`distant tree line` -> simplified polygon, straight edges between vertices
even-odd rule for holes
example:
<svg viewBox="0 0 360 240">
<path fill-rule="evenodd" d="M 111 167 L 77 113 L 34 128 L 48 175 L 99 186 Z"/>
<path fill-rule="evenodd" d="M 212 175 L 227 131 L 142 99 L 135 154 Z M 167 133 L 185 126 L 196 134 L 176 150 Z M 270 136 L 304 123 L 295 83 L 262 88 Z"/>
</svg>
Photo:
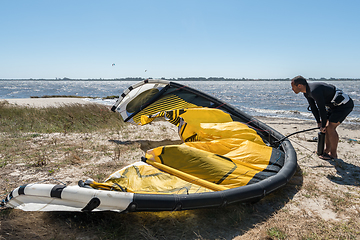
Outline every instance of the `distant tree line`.
<svg viewBox="0 0 360 240">
<path fill-rule="evenodd" d="M 164 80 L 175 81 L 290 81 L 291 79 L 290 78 L 278 79 L 268 78 L 270 79 L 261 79 L 239 78 L 235 78 L 213 77 L 188 77 L 186 78 L 160 78 L 160 79 Z M 103 79 L 104 78 L 86 79 L 73 79 L 65 77 L 64 78 L 46 79 L 32 79 L 34 78 L 26 79 L 0 79 L 0 81 L 142 81 L 146 79 L 153 79 L 151 78 L 129 77 L 125 78 Z M 309 78 L 309 80 L 314 81 L 360 81 L 360 78 Z"/>
</svg>

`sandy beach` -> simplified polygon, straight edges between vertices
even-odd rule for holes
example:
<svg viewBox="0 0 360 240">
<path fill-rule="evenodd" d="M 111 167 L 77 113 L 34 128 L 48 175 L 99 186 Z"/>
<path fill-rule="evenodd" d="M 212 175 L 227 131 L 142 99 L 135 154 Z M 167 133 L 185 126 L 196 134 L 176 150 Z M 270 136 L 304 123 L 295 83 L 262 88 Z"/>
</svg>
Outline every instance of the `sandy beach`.
<svg viewBox="0 0 360 240">
<path fill-rule="evenodd" d="M 234 239 L 250 239 L 260 233 L 262 228 L 268 226 L 272 225 L 271 221 L 279 222 L 279 224 L 292 233 L 287 239 L 302 239 L 295 233 L 304 231 L 307 226 L 306 222 L 316 221 L 316 219 L 327 223 L 336 222 L 345 224 L 349 224 L 355 216 L 356 224 L 360 224 L 360 203 L 359 199 L 360 195 L 360 127 L 356 125 L 341 124 L 338 128 L 338 133 L 340 138 L 338 148 L 338 159 L 326 160 L 322 160 L 316 155 L 317 143 L 312 140 L 317 136 L 317 130 L 302 133 L 294 135 L 289 138 L 297 153 L 298 163 L 299 168 L 303 174 L 303 177 L 295 176 L 291 179 L 290 183 L 296 183 L 301 182 L 302 186 L 299 190 L 288 203 L 284 205 L 283 209 L 274 215 L 271 220 L 261 224 L 262 227 L 255 227 L 245 234 Z M 294 132 L 316 127 L 316 121 L 309 121 L 290 119 L 267 118 L 259 117 L 258 119 L 275 129 L 286 136 Z M 344 211 L 339 211 L 336 206 L 342 203 L 347 204 Z M 297 220 L 292 219 L 287 215 L 292 215 L 296 216 Z M 354 239 L 360 239 L 359 233 Z M 324 239 L 320 234 L 319 239 Z"/>
<path fill-rule="evenodd" d="M 87 101 L 83 98 L 62 98 L 58 97 L 60 98 L 24 98 L 8 99 L 4 99 L 1 101 L 6 101 L 11 104 L 22 106 L 37 107 L 53 107 L 60 106 L 66 104 L 85 104 L 90 102 L 88 101 Z"/>
<path fill-rule="evenodd" d="M 199 222 L 202 228 L 196 228 L 197 233 L 205 239 L 211 239 L 212 234 L 223 239 L 266 239 L 267 230 L 274 227 L 280 228 L 286 233 L 287 239 L 299 239 L 310 231 L 317 231 L 317 235 L 321 240 L 325 236 L 321 229 L 325 226 L 342 226 L 360 223 L 360 127 L 356 125 L 341 124 L 338 128 L 340 139 L 338 149 L 338 159 L 322 160 L 315 153 L 318 144 L 313 140 L 317 135 L 317 130 L 297 134 L 289 137 L 297 153 L 299 170 L 280 194 L 288 194 L 288 199 L 284 202 L 277 202 L 275 193 L 271 194 L 258 203 L 252 206 L 257 213 L 246 221 L 242 221 L 231 229 L 219 222 L 219 229 L 213 229 L 207 228 Z M 114 162 L 122 161 L 126 163 L 138 161 L 145 151 L 162 144 L 175 144 L 180 143 L 176 127 L 165 121 L 157 121 L 151 124 L 140 127 L 129 124 L 122 132 L 115 133 L 67 134 L 45 134 L 33 139 L 32 146 L 35 150 L 55 141 L 57 145 L 64 141 L 71 145 L 82 145 L 83 152 L 97 156 L 94 160 L 86 161 L 79 154 L 75 158 L 70 151 L 67 156 L 72 164 L 64 166 L 49 174 L 49 170 L 35 172 L 22 164 L 8 164 L 0 169 L 0 186 L 8 185 L 10 181 L 13 186 L 31 182 L 38 182 L 51 177 L 71 185 L 77 184 L 78 180 L 87 178 L 90 170 L 84 171 L 84 169 L 101 164 L 106 164 L 110 173 L 116 170 L 117 166 Z M 258 117 L 258 119 L 286 136 L 295 132 L 316 127 L 316 122 L 293 119 Z M 26 227 L 30 229 L 34 221 L 39 225 L 43 224 L 52 215 L 44 215 L 44 213 L 34 213 L 28 214 L 21 211 L 15 211 L 11 221 L 0 222 L 3 231 L 9 231 Z M 51 99 L 8 99 L 9 104 L 26 105 L 38 107 L 55 106 L 74 103 L 87 103 L 82 99 L 53 98 Z M 126 146 L 116 160 L 108 154 L 100 155 L 94 152 L 93 147 L 86 147 L 89 143 L 109 149 L 113 149 L 116 142 L 127 141 L 132 142 L 132 146 Z M 176 223 L 172 232 L 175 228 L 192 227 L 183 223 Z M 129 214 L 122 217 L 126 219 L 134 215 Z M 355 233 L 354 239 L 358 239 L 360 235 Z M 2 188 L 0 194 L 6 194 Z M 57 161 L 57 159 L 49 159 L 49 161 Z M 323 226 L 316 227 L 320 222 Z M 65 157 L 59 156 L 58 160 Z M 198 214 L 195 210 L 192 214 Z M 134 216 L 142 216 L 140 213 Z M 276 205 L 281 207 L 272 208 Z M 66 229 L 65 223 L 62 228 Z M 216 215 L 221 216 L 221 212 Z M 333 230 L 335 235 L 337 230 Z"/>
</svg>

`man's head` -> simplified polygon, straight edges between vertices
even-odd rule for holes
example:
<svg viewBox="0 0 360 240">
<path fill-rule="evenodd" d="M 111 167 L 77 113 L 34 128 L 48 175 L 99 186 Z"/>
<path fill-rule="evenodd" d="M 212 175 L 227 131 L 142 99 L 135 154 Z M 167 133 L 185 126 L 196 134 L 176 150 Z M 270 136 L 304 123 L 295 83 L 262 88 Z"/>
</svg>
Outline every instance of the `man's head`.
<svg viewBox="0 0 360 240">
<path fill-rule="evenodd" d="M 300 92 L 306 93 L 307 80 L 304 77 L 300 76 L 296 76 L 298 77 L 294 77 L 291 81 L 292 91 L 293 89 L 294 93 L 298 94 Z"/>
</svg>

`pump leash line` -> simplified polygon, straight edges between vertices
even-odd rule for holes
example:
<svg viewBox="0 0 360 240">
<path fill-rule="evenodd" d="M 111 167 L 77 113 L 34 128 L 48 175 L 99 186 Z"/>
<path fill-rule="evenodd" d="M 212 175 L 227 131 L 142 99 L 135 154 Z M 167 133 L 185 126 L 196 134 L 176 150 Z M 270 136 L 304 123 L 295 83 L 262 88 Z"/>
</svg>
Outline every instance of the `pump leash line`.
<svg viewBox="0 0 360 240">
<path fill-rule="evenodd" d="M 289 135 L 284 137 L 281 139 L 277 141 L 274 142 L 276 143 L 280 143 L 282 142 L 289 137 L 296 134 L 309 131 L 320 129 L 319 127 L 315 127 L 317 128 L 312 128 L 308 129 L 295 132 Z"/>
</svg>

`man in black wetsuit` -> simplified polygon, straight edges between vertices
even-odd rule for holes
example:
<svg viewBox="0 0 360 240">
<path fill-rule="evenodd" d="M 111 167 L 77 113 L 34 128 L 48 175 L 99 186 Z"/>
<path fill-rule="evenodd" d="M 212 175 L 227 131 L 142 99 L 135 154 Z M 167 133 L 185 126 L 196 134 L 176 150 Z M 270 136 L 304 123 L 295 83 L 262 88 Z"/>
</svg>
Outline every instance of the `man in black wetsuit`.
<svg viewBox="0 0 360 240">
<path fill-rule="evenodd" d="M 336 129 L 352 110 L 354 106 L 352 99 L 346 94 L 334 86 L 330 84 L 319 82 L 308 82 L 303 76 L 294 77 L 291 82 L 292 90 L 297 94 L 301 91 L 307 100 L 310 108 L 317 122 L 321 132 L 326 133 L 324 154 L 318 157 L 326 160 L 330 159 L 337 158 L 337 149 L 339 138 Z"/>
</svg>

